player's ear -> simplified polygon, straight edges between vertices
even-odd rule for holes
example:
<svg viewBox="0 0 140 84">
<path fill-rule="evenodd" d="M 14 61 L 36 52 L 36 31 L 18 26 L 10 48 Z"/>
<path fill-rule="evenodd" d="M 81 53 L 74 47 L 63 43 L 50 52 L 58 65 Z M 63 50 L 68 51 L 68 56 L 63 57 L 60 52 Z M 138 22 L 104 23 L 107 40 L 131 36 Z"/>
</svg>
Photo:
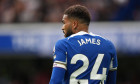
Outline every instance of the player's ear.
<svg viewBox="0 0 140 84">
<path fill-rule="evenodd" d="M 74 20 L 76 21 L 73 21 L 73 30 L 76 31 L 78 27 L 78 21 Z"/>
</svg>

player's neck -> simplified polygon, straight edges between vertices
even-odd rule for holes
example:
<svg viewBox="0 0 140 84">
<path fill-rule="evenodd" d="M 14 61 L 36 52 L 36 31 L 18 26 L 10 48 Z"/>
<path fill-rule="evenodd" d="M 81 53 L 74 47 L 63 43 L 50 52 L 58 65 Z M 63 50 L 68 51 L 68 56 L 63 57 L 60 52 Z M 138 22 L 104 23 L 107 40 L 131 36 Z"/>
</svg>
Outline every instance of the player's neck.
<svg viewBox="0 0 140 84">
<path fill-rule="evenodd" d="M 84 25 L 79 25 L 76 33 L 82 31 L 89 33 L 88 32 L 88 26 Z"/>
</svg>

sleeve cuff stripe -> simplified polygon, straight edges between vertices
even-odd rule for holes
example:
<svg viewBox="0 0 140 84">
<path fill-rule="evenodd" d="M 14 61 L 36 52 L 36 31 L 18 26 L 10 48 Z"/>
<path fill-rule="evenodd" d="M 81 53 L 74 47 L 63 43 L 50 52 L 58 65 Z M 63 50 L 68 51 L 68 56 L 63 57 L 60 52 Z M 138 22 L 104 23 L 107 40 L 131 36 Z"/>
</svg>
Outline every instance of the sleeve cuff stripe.
<svg viewBox="0 0 140 84">
<path fill-rule="evenodd" d="M 54 62 L 57 63 L 66 64 L 66 62 L 56 61 Z"/>
<path fill-rule="evenodd" d="M 66 65 L 59 63 L 55 63 L 54 62 L 53 67 L 58 67 L 62 68 L 66 70 L 66 68 L 67 70 Z"/>
</svg>

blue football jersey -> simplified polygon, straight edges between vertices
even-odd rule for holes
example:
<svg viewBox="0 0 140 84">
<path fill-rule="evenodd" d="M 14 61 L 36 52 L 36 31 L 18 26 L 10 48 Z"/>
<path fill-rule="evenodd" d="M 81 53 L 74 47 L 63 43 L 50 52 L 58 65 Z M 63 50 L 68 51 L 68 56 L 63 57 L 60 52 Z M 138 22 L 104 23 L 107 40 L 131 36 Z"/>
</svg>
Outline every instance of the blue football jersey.
<svg viewBox="0 0 140 84">
<path fill-rule="evenodd" d="M 91 33 L 87 33 L 83 31 L 82 31 L 60 40 L 56 43 L 54 50 L 54 62 L 53 67 L 57 67 L 65 69 L 65 75 L 64 79 L 63 84 L 106 84 L 107 75 L 110 70 L 116 70 L 118 65 L 117 62 L 117 58 L 116 51 L 113 44 L 108 40 L 98 35 L 93 34 Z"/>
</svg>

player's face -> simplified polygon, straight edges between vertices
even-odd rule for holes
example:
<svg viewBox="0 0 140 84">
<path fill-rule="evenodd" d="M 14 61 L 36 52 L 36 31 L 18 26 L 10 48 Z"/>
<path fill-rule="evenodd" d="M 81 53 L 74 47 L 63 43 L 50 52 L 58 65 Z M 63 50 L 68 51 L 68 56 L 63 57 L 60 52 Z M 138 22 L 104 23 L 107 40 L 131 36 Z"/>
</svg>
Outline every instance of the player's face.
<svg viewBox="0 0 140 84">
<path fill-rule="evenodd" d="M 62 22 L 63 24 L 62 29 L 65 37 L 67 37 L 73 34 L 72 29 L 72 23 L 70 19 L 69 19 L 67 15 L 63 15 Z"/>
</svg>

